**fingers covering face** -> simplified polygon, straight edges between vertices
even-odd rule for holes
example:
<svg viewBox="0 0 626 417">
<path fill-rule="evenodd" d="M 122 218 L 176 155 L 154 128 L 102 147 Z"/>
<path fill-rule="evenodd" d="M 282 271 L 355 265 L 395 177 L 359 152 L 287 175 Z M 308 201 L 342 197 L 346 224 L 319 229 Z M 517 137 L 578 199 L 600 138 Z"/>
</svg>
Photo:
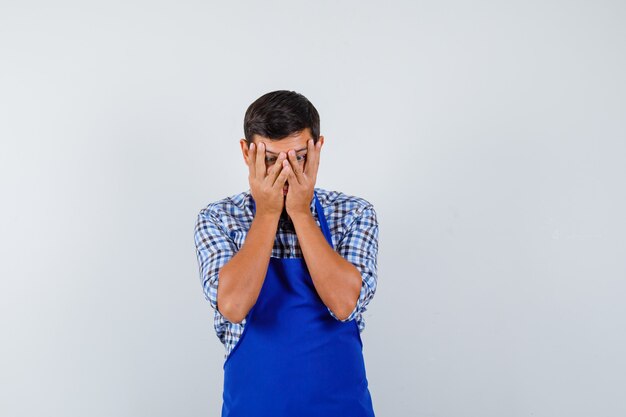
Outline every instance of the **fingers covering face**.
<svg viewBox="0 0 626 417">
<path fill-rule="evenodd" d="M 318 169 L 320 157 L 321 146 L 321 142 L 318 140 L 317 144 L 314 144 L 314 140 L 310 139 L 307 144 L 308 151 L 307 156 L 307 162 L 304 171 L 307 176 L 316 177 Z"/>
<path fill-rule="evenodd" d="M 290 155 L 286 152 L 281 152 L 275 160 L 276 162 L 268 169 L 266 162 L 266 151 L 264 142 L 250 143 L 248 150 L 248 161 L 250 176 L 260 181 L 264 180 L 266 176 L 272 177 L 270 182 L 274 183 L 283 168 L 283 163 L 287 158 L 287 165 L 295 178 L 301 183 L 302 175 L 316 177 L 320 160 L 321 142 L 315 144 L 313 139 L 307 140 L 307 154 L 303 166 L 298 161 L 298 156 L 294 156 Z"/>
<path fill-rule="evenodd" d="M 281 159 L 280 162 L 276 163 L 278 167 L 277 171 L 279 170 L 280 173 L 277 178 L 273 185 L 274 187 L 282 189 L 286 181 L 290 176 L 291 171 L 288 161 L 285 159 Z"/>
<path fill-rule="evenodd" d="M 286 155 L 282 152 L 281 152 L 278 157 L 276 161 L 269 171 L 268 176 L 270 179 L 270 181 L 274 186 L 276 183 L 281 181 L 277 181 L 277 177 L 284 171 L 284 162 L 286 158 Z"/>
</svg>

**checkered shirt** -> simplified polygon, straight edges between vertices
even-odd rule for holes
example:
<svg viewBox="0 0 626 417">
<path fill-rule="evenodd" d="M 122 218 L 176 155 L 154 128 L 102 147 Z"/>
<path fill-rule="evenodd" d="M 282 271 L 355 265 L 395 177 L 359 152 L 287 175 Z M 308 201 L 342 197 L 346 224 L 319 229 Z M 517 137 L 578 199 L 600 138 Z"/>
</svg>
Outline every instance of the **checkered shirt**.
<svg viewBox="0 0 626 417">
<path fill-rule="evenodd" d="M 246 318 L 240 323 L 229 322 L 220 312 L 217 305 L 218 274 L 220 270 L 242 246 L 254 217 L 252 209 L 252 197 L 249 189 L 211 203 L 199 211 L 194 231 L 194 237 L 199 268 L 199 273 L 204 295 L 214 312 L 214 326 L 217 336 L 225 347 L 225 361 L 242 334 L 246 323 Z M 366 325 L 362 315 L 375 294 L 377 282 L 378 228 L 377 216 L 372 204 L 365 199 L 338 192 L 315 187 L 315 192 L 324 211 L 335 251 L 352 264 L 361 272 L 362 284 L 358 301 L 353 311 L 345 320 L 339 320 L 328 307 L 329 315 L 340 321 L 356 320 L 361 333 Z M 271 257 L 281 258 L 303 258 L 293 223 L 289 217 L 281 216 L 279 222 Z M 314 198 L 309 207 L 319 227 L 319 222 Z"/>
</svg>

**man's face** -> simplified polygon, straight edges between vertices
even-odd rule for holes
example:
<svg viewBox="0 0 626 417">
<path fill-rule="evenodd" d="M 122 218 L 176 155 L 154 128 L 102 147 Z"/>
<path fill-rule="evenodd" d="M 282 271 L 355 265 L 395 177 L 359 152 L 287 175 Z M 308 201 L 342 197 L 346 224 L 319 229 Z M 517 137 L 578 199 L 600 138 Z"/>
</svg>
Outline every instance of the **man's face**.
<svg viewBox="0 0 626 417">
<path fill-rule="evenodd" d="M 272 140 L 268 138 L 257 135 L 252 136 L 256 148 L 260 142 L 264 143 L 266 148 L 265 153 L 266 176 L 270 168 L 276 163 L 279 153 L 283 151 L 287 157 L 288 150 L 295 150 L 297 159 L 304 172 L 307 164 L 307 154 L 308 150 L 307 145 L 308 140 L 313 139 L 309 127 L 280 140 Z M 240 142 L 243 155 L 246 166 L 248 166 L 248 147 L 246 139 L 241 139 Z M 288 189 L 288 182 L 286 182 L 282 193 L 286 197 Z M 285 205 L 280 217 L 288 218 Z M 322 144 L 324 143 L 324 138 L 321 134 L 317 140 Z"/>
<path fill-rule="evenodd" d="M 266 175 L 274 164 L 279 156 L 280 152 L 285 152 L 286 155 L 289 150 L 296 150 L 296 158 L 304 171 L 306 166 L 307 150 L 307 141 L 313 139 L 309 127 L 280 140 L 272 140 L 268 138 L 257 135 L 252 136 L 256 147 L 261 141 L 266 145 L 265 156 Z M 246 163 L 247 165 L 247 143 L 243 138 L 241 141 L 242 149 Z M 323 144 L 323 135 L 318 138 Z M 288 182 L 284 185 L 288 188 Z"/>
</svg>

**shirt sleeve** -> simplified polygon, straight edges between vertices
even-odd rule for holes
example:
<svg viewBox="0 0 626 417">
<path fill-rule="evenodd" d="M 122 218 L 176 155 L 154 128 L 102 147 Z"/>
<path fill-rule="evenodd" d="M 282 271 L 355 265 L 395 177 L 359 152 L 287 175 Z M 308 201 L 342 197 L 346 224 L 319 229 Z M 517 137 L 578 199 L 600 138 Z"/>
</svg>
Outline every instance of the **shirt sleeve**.
<svg viewBox="0 0 626 417">
<path fill-rule="evenodd" d="M 218 277 L 221 267 L 227 263 L 237 251 L 237 247 L 226 231 L 220 224 L 214 214 L 204 210 L 199 213 L 194 231 L 194 237 L 199 268 L 200 280 L 203 288 L 204 296 L 214 310 L 219 313 L 217 302 Z"/>
<path fill-rule="evenodd" d="M 351 225 L 346 233 L 337 244 L 336 251 L 345 259 L 351 263 L 361 272 L 362 282 L 359 298 L 351 314 L 346 319 L 341 320 L 327 307 L 331 316 L 340 321 L 345 322 L 352 320 L 359 315 L 366 311 L 367 306 L 375 294 L 377 283 L 378 228 L 377 215 L 372 205 L 368 205 Z"/>
</svg>

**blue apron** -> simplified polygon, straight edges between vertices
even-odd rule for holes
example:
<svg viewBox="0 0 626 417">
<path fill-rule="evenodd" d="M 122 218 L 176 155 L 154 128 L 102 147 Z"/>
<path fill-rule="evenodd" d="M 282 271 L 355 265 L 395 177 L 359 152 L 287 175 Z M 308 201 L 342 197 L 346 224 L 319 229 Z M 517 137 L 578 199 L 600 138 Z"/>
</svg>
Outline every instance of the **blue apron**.
<svg viewBox="0 0 626 417">
<path fill-rule="evenodd" d="M 356 320 L 342 322 L 332 317 L 316 291 L 305 262 L 304 258 L 282 258 L 270 257 L 267 273 L 257 301 L 247 315 L 243 333 L 224 363 L 224 383 L 222 417 L 374 417 L 362 351 L 363 346 Z M 322 207 L 314 190 L 315 205 L 323 234 L 333 249 L 331 236 Z M 253 211 L 256 205 L 252 199 Z"/>
</svg>

